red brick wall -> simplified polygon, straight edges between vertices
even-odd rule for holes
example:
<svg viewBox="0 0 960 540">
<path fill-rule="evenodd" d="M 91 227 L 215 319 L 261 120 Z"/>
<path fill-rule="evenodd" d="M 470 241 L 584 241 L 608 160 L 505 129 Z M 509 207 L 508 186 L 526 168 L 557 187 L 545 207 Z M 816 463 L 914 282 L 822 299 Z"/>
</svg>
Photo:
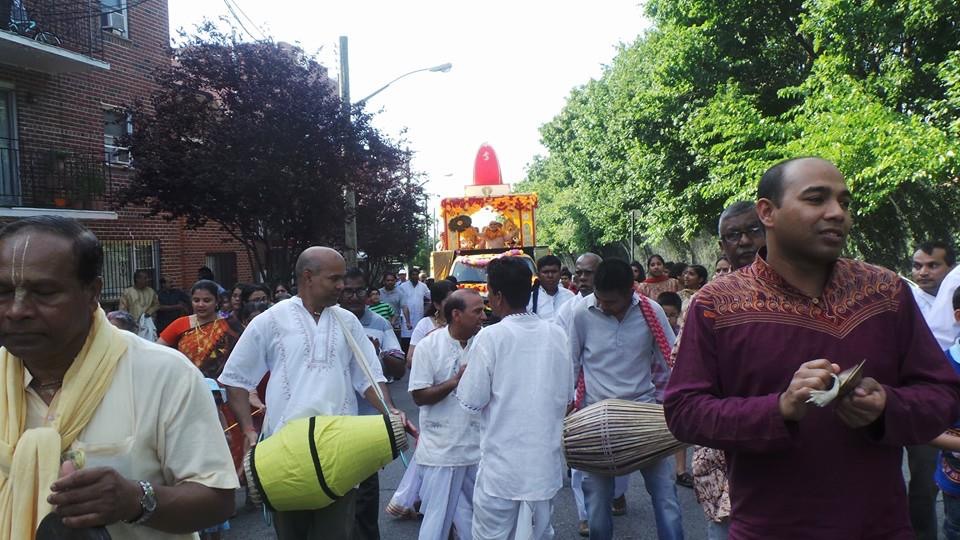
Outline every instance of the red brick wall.
<svg viewBox="0 0 960 540">
<path fill-rule="evenodd" d="M 76 74 L 47 74 L 4 65 L 0 58 L 0 82 L 14 84 L 20 150 L 25 152 L 59 150 L 95 155 L 103 153 L 103 105 L 124 106 L 148 97 L 155 88 L 151 75 L 155 68 L 169 63 L 169 30 L 167 1 L 154 0 L 131 7 L 127 15 L 129 39 L 104 32 L 102 60 L 110 64 L 110 69 Z M 81 220 L 103 240 L 154 240 L 160 243 L 161 263 L 160 272 L 176 286 L 189 287 L 196 278 L 196 270 L 205 263 L 205 254 L 212 252 L 236 251 L 238 279 L 251 282 L 252 275 L 246 254 L 235 241 L 223 242 L 230 237 L 212 224 L 198 231 L 184 231 L 180 221 L 169 222 L 158 218 L 147 218 L 142 210 L 131 208 L 120 211 L 118 220 Z M 114 166 L 110 171 L 114 181 L 124 181 L 130 171 Z"/>
</svg>

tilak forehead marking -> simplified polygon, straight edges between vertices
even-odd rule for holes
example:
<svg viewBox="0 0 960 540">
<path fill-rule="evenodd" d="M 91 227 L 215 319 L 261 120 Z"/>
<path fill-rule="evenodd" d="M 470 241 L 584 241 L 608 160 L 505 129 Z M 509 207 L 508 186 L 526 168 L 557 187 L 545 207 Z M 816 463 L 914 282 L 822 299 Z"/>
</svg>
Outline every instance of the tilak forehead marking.
<svg viewBox="0 0 960 540">
<path fill-rule="evenodd" d="M 30 235 L 27 235 L 23 240 L 23 244 L 20 267 L 20 277 L 19 281 L 17 280 L 16 267 L 17 251 L 21 244 L 19 238 L 14 246 L 11 260 L 11 281 L 13 285 L 19 287 L 22 283 L 24 278 L 25 260 L 30 239 Z"/>
</svg>

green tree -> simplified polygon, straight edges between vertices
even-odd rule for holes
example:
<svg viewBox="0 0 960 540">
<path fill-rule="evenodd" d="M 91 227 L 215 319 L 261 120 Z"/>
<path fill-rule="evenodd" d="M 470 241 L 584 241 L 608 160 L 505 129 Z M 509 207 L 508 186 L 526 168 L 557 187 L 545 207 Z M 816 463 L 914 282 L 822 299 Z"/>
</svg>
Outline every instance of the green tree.
<svg viewBox="0 0 960 540">
<path fill-rule="evenodd" d="M 544 238 L 560 249 L 584 249 L 625 239 L 629 210 L 638 210 L 640 234 L 650 241 L 680 244 L 715 227 L 719 211 L 732 200 L 753 197 L 760 174 L 777 160 L 800 155 L 820 155 L 837 163 L 853 188 L 856 201 L 850 251 L 875 262 L 899 268 L 913 239 L 952 236 L 959 226 L 957 142 L 960 116 L 960 9 L 954 1 L 777 1 L 655 0 L 646 6 L 654 27 L 620 50 L 602 77 L 572 91 L 564 109 L 540 130 L 547 153 L 531 165 L 526 188 L 541 191 L 541 229 Z"/>
</svg>

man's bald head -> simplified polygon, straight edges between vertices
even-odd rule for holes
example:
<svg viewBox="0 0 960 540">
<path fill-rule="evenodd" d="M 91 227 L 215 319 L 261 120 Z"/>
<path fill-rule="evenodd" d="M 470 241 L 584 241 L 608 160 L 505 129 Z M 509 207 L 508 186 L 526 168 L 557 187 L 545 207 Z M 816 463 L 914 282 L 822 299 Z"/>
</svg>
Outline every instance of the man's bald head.
<svg viewBox="0 0 960 540">
<path fill-rule="evenodd" d="M 305 307 L 315 313 L 326 307 L 332 306 L 338 303 L 344 284 L 346 270 L 344 258 L 336 251 L 330 248 L 318 246 L 305 249 L 298 258 L 295 269 L 297 274 L 298 294 L 303 300 Z"/>
<path fill-rule="evenodd" d="M 575 264 L 592 265 L 595 269 L 598 264 L 602 261 L 602 257 L 592 252 L 588 252 L 583 254 L 578 257 Z"/>
<path fill-rule="evenodd" d="M 836 166 L 832 162 L 816 156 L 805 156 L 784 160 L 770 167 L 762 176 L 758 186 L 757 198 L 770 200 L 775 206 L 779 207 L 782 203 L 786 184 L 791 178 L 790 174 L 790 169 L 798 165 L 810 163 L 816 163 L 822 165 L 826 165 L 836 170 Z"/>
<path fill-rule="evenodd" d="M 313 246 L 304 250 L 298 257 L 295 267 L 295 271 L 298 283 L 302 279 L 305 271 L 309 270 L 315 273 L 331 266 L 345 265 L 345 261 L 341 254 L 332 248 L 321 246 Z"/>
<path fill-rule="evenodd" d="M 458 339 L 465 340 L 479 332 L 485 319 L 483 300 L 477 291 L 472 289 L 458 289 L 449 294 L 443 301 L 443 309 L 445 318 L 450 329 L 451 335 Z"/>
<path fill-rule="evenodd" d="M 586 296 L 594 292 L 594 275 L 599 265 L 602 261 L 602 257 L 592 252 L 587 252 L 578 257 L 575 263 L 575 268 L 574 279 L 579 292 L 582 296 Z"/>
</svg>

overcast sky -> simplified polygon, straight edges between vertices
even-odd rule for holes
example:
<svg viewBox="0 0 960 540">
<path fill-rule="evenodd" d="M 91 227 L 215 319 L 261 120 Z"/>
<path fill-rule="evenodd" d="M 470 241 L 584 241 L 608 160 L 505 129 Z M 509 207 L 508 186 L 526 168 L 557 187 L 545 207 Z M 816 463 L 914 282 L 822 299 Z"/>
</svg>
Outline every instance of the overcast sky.
<svg viewBox="0 0 960 540">
<path fill-rule="evenodd" d="M 505 183 L 522 181 L 528 163 L 545 149 L 540 145 L 539 127 L 559 113 L 571 89 L 599 76 L 615 55 L 618 44 L 632 42 L 648 25 L 636 0 L 602 0 L 597 2 L 498 0 L 476 3 L 449 1 L 377 1 L 357 0 L 334 3 L 317 0 L 169 0 L 172 30 L 191 29 L 205 17 L 213 19 L 230 15 L 225 3 L 232 2 L 274 40 L 301 44 L 308 52 L 316 52 L 333 77 L 339 77 L 338 36 L 348 35 L 351 98 L 359 100 L 402 73 L 447 62 L 454 64 L 450 73 L 419 73 L 403 79 L 369 101 L 368 109 L 382 110 L 375 124 L 388 135 L 397 139 L 403 129 L 410 149 L 415 152 L 414 168 L 428 175 L 427 190 L 442 197 L 462 195 L 462 186 L 472 181 L 473 158 L 483 141 L 492 144 L 499 157 Z M 250 33 L 259 34 L 253 24 L 242 18 Z"/>
</svg>

